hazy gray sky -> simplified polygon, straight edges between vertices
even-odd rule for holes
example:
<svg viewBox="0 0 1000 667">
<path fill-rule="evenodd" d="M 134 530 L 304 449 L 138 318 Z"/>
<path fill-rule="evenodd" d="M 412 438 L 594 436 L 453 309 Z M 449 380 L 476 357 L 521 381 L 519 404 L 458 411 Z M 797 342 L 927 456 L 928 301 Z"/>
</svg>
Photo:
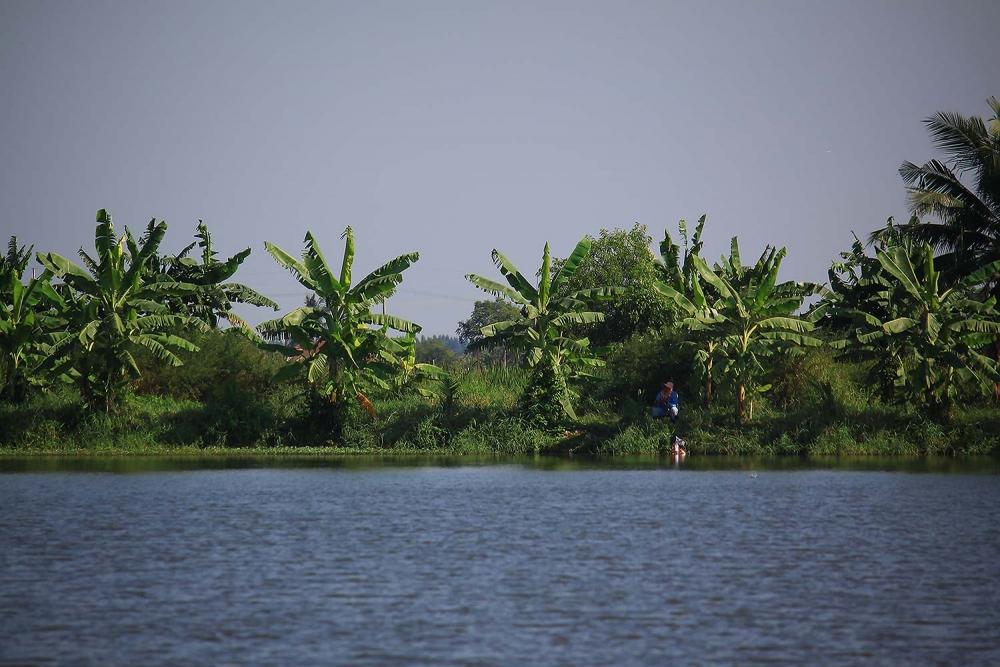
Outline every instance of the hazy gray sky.
<svg viewBox="0 0 1000 667">
<path fill-rule="evenodd" d="M 450 333 L 482 294 L 462 279 L 467 271 L 494 275 L 488 254 L 496 246 L 533 273 L 546 239 L 563 256 L 582 235 L 641 221 L 660 239 L 664 227 L 708 213 L 707 249 L 714 258 L 739 234 L 745 258 L 769 243 L 789 246 L 783 276 L 821 281 L 834 255 L 849 245 L 851 229 L 866 233 L 891 215 L 906 218 L 905 197 L 897 169 L 902 160 L 921 162 L 934 155 L 921 120 L 939 109 L 986 115 L 985 97 L 1000 93 L 1000 2 L 509 2 L 48 2 L 0 0 L 0 117 L 2 232 L 70 256 L 92 242 L 95 209 L 111 209 L 117 224 L 140 228 L 153 216 L 170 224 L 164 248 L 176 250 L 190 241 L 198 217 L 207 221 L 222 251 L 254 247 L 238 277 L 290 308 L 300 304 L 303 291 L 262 249 L 266 239 L 297 253 L 307 228 L 317 234 L 328 258 L 340 258 L 342 228 L 353 224 L 359 248 L 355 276 L 406 250 L 422 253 L 389 310 L 425 325 L 425 333 Z"/>
</svg>

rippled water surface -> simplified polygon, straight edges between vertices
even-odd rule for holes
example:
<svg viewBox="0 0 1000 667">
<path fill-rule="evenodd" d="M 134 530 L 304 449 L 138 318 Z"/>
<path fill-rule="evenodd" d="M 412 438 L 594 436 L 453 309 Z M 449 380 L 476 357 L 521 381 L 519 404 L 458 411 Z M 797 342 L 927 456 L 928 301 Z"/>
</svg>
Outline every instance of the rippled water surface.
<svg viewBox="0 0 1000 667">
<path fill-rule="evenodd" d="M 0 664 L 321 664 L 588 665 L 726 663 L 1000 663 L 1000 478 L 994 468 L 942 472 L 840 469 L 718 469 L 693 463 L 680 470 L 651 464 L 605 466 L 549 464 L 385 466 L 312 464 L 272 468 L 247 460 L 205 470 L 194 464 L 87 463 L 76 465 L 3 461 L 0 476 Z"/>
</svg>

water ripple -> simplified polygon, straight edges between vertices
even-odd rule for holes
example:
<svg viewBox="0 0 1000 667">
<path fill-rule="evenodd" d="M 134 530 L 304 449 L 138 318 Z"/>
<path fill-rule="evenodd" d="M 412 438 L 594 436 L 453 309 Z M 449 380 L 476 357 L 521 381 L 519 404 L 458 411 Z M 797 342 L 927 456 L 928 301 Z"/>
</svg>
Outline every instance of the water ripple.
<svg viewBox="0 0 1000 667">
<path fill-rule="evenodd" d="M 123 664 L 578 665 L 690 663 L 936 663 L 997 664 L 1000 660 L 996 629 L 1000 624 L 1000 537 L 994 511 L 1000 504 L 1000 477 L 987 475 L 822 471 L 760 472 L 752 481 L 745 472 L 649 470 L 539 470 L 506 467 L 390 469 L 263 469 L 151 472 L 138 475 L 27 473 L 0 476 L 0 664 Z"/>
</svg>

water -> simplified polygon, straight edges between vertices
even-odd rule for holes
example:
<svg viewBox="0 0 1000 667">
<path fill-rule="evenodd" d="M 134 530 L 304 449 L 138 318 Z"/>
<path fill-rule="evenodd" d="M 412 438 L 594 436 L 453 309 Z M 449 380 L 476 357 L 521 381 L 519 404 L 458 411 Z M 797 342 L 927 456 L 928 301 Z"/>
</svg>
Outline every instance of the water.
<svg viewBox="0 0 1000 667">
<path fill-rule="evenodd" d="M 741 469 L 702 470 L 726 465 L 707 460 L 676 470 L 649 461 L 601 465 L 564 463 L 458 466 L 447 460 L 424 466 L 286 462 L 222 461 L 209 470 L 190 460 L 57 462 L 42 460 L 1 462 L 0 490 L 0 664 L 99 664 L 600 665 L 722 663 L 987 664 L 1000 662 L 1000 479 L 993 463 L 983 472 L 924 473 L 839 469 L 770 470 L 752 462 Z M 99 472 L 66 472 L 80 466 Z"/>
</svg>

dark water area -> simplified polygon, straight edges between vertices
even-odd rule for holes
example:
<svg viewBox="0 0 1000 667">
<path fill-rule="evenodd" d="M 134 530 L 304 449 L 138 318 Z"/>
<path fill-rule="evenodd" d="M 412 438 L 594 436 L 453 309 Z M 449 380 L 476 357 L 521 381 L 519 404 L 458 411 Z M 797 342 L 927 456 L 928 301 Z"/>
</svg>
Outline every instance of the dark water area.
<svg viewBox="0 0 1000 667">
<path fill-rule="evenodd" d="M 1000 658 L 1000 476 L 996 460 L 806 462 L 705 459 L 677 467 L 656 459 L 600 461 L 536 460 L 529 461 L 308 459 L 25 459 L 0 461 L 0 664 L 658 665 L 663 664 L 999 664 Z"/>
</svg>

